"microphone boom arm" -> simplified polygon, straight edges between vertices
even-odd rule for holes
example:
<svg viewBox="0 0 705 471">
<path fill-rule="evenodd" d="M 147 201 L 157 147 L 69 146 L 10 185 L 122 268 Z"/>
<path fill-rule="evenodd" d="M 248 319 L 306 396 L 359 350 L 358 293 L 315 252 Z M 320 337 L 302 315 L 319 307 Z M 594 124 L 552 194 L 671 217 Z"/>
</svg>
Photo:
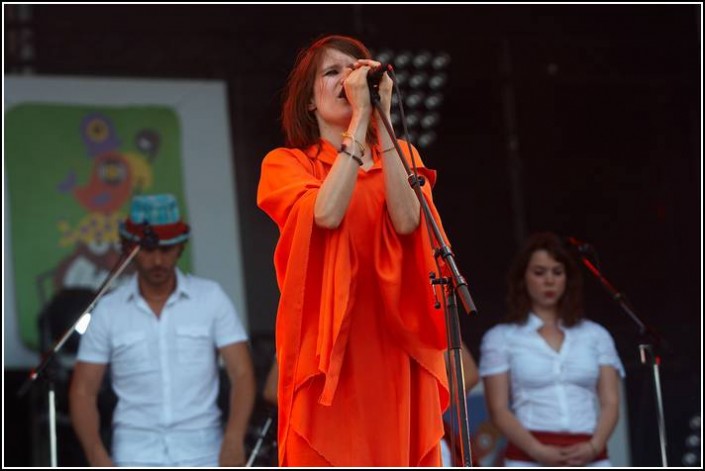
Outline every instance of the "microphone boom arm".
<svg viewBox="0 0 705 471">
<path fill-rule="evenodd" d="M 436 241 L 438 248 L 434 250 L 434 256 L 443 258 L 450 270 L 451 275 L 450 279 L 443 277 L 439 280 L 432 279 L 432 284 L 444 284 L 447 297 L 444 301 L 447 339 L 448 343 L 448 371 L 451 400 L 451 408 L 454 413 L 460 436 L 461 463 L 452 463 L 456 466 L 472 467 L 472 457 L 469 425 L 464 386 L 465 382 L 461 356 L 461 350 L 462 346 L 456 298 L 456 292 L 467 314 L 476 314 L 477 310 L 470 294 L 466 281 L 459 271 L 454 259 L 454 255 L 447 245 L 433 216 L 427 201 L 421 191 L 421 178 L 412 171 L 405 159 L 392 127 L 386 118 L 380 104 L 379 87 L 370 85 L 370 96 L 371 102 L 383 123 L 407 174 L 408 180 L 418 200 L 423 211 L 425 222 L 429 227 L 433 237 Z"/>
<path fill-rule="evenodd" d="M 432 215 L 427 202 L 422 193 L 420 178 L 414 174 L 406 161 L 403 157 L 403 152 L 396 138 L 390 123 L 385 119 L 379 103 L 379 94 L 376 90 L 376 100 L 371 96 L 372 102 L 383 122 L 387 131 L 390 136 L 398 156 L 399 156 L 407 174 L 409 183 L 415 193 L 424 213 L 425 218 L 431 229 L 439 247 L 436 251 L 436 256 L 441 256 L 446 262 L 451 272 L 453 281 L 453 286 L 459 297 L 465 311 L 470 314 L 477 314 L 477 310 L 470 294 L 466 280 L 461 274 L 454 259 L 454 255 L 447 245 L 435 220 Z"/>
<path fill-rule="evenodd" d="M 593 263 L 580 251 L 579 256 L 583 264 L 587 269 L 602 285 L 610 294 L 613 300 L 617 302 L 622 308 L 625 313 L 637 324 L 640 336 L 644 339 L 639 346 L 641 363 L 650 367 L 653 378 L 653 382 L 655 393 L 656 411 L 662 467 L 667 467 L 667 446 L 665 420 L 663 408 L 659 367 L 661 362 L 659 357 L 654 353 L 654 346 L 650 342 L 646 340 L 647 336 L 657 345 L 662 343 L 661 338 L 655 331 L 647 326 L 637 315 L 626 300 L 624 295 L 618 290 L 607 280 Z M 571 238 L 573 244 L 576 239 Z"/>
<path fill-rule="evenodd" d="M 54 345 L 44 357 L 42 362 L 36 368 L 32 370 L 29 376 L 17 393 L 18 397 L 23 396 L 36 379 L 40 376 L 76 329 L 79 323 L 84 316 L 91 313 L 98 302 L 110 286 L 113 280 L 117 278 L 124 270 L 141 248 L 141 244 L 135 244 L 134 248 L 104 282 L 99 289 L 91 302 L 73 324 Z"/>
<path fill-rule="evenodd" d="M 43 355 L 41 363 L 35 368 L 31 370 L 29 375 L 16 393 L 18 397 L 24 396 L 39 378 L 46 378 L 48 385 L 48 400 L 49 454 L 51 467 L 57 467 L 58 454 L 57 450 L 56 429 L 55 390 L 54 383 L 47 369 L 62 347 L 78 327 L 86 315 L 90 315 L 95 306 L 116 278 L 120 275 L 142 247 L 136 243 L 128 256 L 112 270 L 110 274 L 101 286 L 88 306 L 57 342 Z"/>
</svg>

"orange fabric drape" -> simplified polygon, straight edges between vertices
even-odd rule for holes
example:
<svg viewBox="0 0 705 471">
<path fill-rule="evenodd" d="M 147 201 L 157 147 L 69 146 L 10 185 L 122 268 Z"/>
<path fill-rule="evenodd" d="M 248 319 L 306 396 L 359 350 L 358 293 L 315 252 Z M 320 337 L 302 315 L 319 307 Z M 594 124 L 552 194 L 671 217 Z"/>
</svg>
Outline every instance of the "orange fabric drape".
<svg viewBox="0 0 705 471">
<path fill-rule="evenodd" d="M 384 181 L 379 154 L 375 151 L 375 165 L 366 172 L 360 169 L 352 199 L 341 225 L 333 231 L 316 227 L 312 213 L 318 191 L 339 152 L 325 140 L 305 150 L 279 148 L 271 152 L 264 158 L 258 192 L 258 205 L 277 223 L 281 235 L 273 256 L 281 295 L 276 322 L 277 359 L 279 366 L 279 442 L 280 464 L 303 466 L 325 463 L 335 466 L 402 466 L 435 465 L 440 462 L 438 444 L 443 434 L 441 413 L 449 403 L 443 353 L 446 346 L 445 323 L 442 310 L 433 308 L 433 294 L 427 274 L 436 269 L 428 234 L 422 222 L 414 233 L 402 237 L 394 231 L 384 201 Z M 441 225 L 430 194 L 436 173 L 424 167 L 416 156 L 419 171 L 428 181 L 422 189 L 437 222 Z"/>
</svg>

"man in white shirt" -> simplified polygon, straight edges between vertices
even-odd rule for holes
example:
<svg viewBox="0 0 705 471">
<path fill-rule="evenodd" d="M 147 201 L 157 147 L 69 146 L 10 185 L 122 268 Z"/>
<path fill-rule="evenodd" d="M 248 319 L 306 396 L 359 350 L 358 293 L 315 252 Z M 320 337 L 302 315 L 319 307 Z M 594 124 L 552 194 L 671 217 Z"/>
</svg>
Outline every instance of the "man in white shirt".
<svg viewBox="0 0 705 471">
<path fill-rule="evenodd" d="M 175 198 L 171 194 L 133 197 L 130 216 L 120 228 L 126 254 L 137 244 L 143 245 L 134 260 L 138 271 L 129 282 L 104 297 L 93 312 L 91 322 L 81 341 L 70 391 L 71 420 L 91 466 L 240 466 L 245 464 L 244 438 L 255 397 L 255 383 L 247 336 L 230 300 L 217 283 L 182 273 L 176 266 L 188 237 L 190 227 L 181 220 Z M 111 382 L 118 399 L 113 418 L 112 457 L 100 438 L 97 397 L 107 365 L 111 364 Z M 219 387 L 218 353 L 224 361 L 231 384 L 228 417 L 224 431 L 217 402 Z"/>
</svg>

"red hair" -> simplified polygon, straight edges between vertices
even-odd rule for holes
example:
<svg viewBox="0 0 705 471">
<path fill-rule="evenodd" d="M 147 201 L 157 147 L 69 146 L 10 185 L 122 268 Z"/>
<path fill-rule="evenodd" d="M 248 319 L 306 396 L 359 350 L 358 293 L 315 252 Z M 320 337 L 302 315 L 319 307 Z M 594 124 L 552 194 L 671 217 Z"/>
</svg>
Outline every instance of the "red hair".
<svg viewBox="0 0 705 471">
<path fill-rule="evenodd" d="M 301 149 L 306 148 L 318 142 L 320 138 L 320 132 L 314 111 L 310 110 L 309 106 L 313 99 L 313 88 L 318 70 L 325 52 L 329 49 L 334 49 L 357 59 L 370 59 L 371 55 L 368 49 L 359 41 L 352 37 L 336 35 L 329 35 L 316 40 L 310 45 L 299 52 L 294 67 L 289 75 L 284 92 L 281 120 L 287 146 Z M 377 138 L 376 128 L 371 124 L 366 137 L 368 142 L 376 142 Z"/>
</svg>

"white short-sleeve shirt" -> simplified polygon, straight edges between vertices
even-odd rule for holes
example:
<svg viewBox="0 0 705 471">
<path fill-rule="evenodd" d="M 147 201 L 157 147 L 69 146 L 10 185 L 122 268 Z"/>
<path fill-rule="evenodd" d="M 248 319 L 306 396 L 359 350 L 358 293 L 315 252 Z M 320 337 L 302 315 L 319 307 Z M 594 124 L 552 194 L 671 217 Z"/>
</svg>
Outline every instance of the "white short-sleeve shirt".
<svg viewBox="0 0 705 471">
<path fill-rule="evenodd" d="M 592 434 L 597 424 L 597 384 L 600 366 L 607 365 L 614 367 L 623 378 L 624 369 L 618 355 L 612 338 L 608 331 L 595 322 L 584 320 L 575 326 L 568 328 L 560 326 L 566 336 L 559 352 L 554 351 L 538 332 L 544 322 L 531 312 L 525 325 L 501 324 L 494 327 L 485 334 L 482 341 L 479 373 L 483 377 L 509 372 L 511 394 L 511 408 L 517 418 L 527 430 Z"/>
<path fill-rule="evenodd" d="M 101 300 L 92 314 L 92 319 L 80 342 L 78 361 L 110 365 L 112 386 L 118 398 L 112 421 L 117 436 L 129 436 L 128 430 L 152 431 L 155 437 L 162 437 L 170 457 L 187 459 L 199 454 L 191 444 L 181 443 L 178 437 L 192 431 L 214 430 L 220 428 L 220 410 L 217 405 L 219 390 L 219 371 L 217 361 L 217 349 L 233 343 L 247 341 L 247 335 L 230 300 L 216 282 L 184 274 L 177 270 L 177 286 L 157 318 L 139 292 L 136 276 Z M 140 457 L 134 455 L 145 445 L 142 439 L 120 452 L 132 460 L 140 462 Z M 129 443 L 122 439 L 117 445 Z"/>
</svg>

